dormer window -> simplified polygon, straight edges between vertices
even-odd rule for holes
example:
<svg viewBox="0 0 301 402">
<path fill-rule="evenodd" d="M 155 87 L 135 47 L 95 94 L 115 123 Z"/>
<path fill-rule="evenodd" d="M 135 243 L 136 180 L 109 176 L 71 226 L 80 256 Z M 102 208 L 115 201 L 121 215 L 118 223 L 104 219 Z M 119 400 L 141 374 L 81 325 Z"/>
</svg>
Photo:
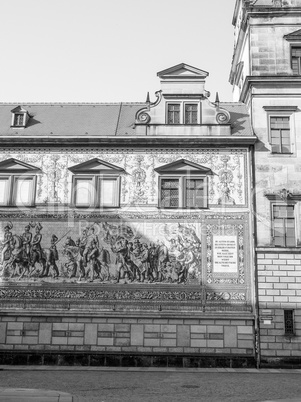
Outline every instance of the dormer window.
<svg viewBox="0 0 301 402">
<path fill-rule="evenodd" d="M 101 160 L 96 158 L 68 169 L 74 174 L 72 184 L 72 198 L 71 203 L 74 207 L 83 208 L 98 208 L 119 207 L 120 203 L 120 184 L 121 174 L 125 173 L 124 169 Z"/>
<path fill-rule="evenodd" d="M 14 128 L 25 128 L 30 116 L 26 110 L 20 106 L 17 107 L 11 111 L 12 113 L 12 120 L 11 127 Z"/>
<path fill-rule="evenodd" d="M 17 126 L 23 126 L 24 124 L 24 114 L 20 114 L 18 113 L 17 115 L 17 112 L 14 116 L 14 124 L 12 125 Z"/>
<path fill-rule="evenodd" d="M 200 107 L 200 103 L 196 103 L 188 102 L 190 103 L 182 102 L 180 103 L 167 103 L 167 124 L 182 124 L 191 125 L 200 124 L 200 117 L 199 119 L 200 111 L 199 113 Z"/>
</svg>

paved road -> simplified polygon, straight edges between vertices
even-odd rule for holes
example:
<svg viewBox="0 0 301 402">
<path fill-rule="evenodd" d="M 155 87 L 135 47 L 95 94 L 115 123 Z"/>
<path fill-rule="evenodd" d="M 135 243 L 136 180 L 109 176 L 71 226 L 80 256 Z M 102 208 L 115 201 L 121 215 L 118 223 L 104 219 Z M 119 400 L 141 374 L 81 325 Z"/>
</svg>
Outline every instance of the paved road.
<svg viewBox="0 0 301 402">
<path fill-rule="evenodd" d="M 17 366 L 0 371 L 0 387 L 9 387 L 50 389 L 70 393 L 75 396 L 74 402 L 188 402 L 192 401 L 217 402 L 236 402 L 272 400 L 294 398 L 301 397 L 301 372 L 294 371 L 274 372 L 266 370 L 258 371 L 216 369 L 212 370 L 198 370 L 128 369 L 99 369 L 72 367 L 65 368 L 57 367 L 48 368 L 40 366 L 36 370 L 27 368 L 22 369 Z"/>
</svg>

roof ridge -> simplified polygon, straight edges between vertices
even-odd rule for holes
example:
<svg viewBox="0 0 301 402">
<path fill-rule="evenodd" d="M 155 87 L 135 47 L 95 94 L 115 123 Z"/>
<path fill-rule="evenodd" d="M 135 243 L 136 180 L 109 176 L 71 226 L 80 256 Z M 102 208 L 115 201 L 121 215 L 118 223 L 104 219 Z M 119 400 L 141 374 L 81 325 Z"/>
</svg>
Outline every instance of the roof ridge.
<svg viewBox="0 0 301 402">
<path fill-rule="evenodd" d="M 145 102 L 27 102 L 23 101 L 23 102 L 18 101 L 16 102 L 0 102 L 0 105 L 52 105 L 77 106 L 96 105 L 94 106 L 101 105 L 121 105 L 119 104 L 126 105 L 144 105 L 147 103 Z"/>
</svg>

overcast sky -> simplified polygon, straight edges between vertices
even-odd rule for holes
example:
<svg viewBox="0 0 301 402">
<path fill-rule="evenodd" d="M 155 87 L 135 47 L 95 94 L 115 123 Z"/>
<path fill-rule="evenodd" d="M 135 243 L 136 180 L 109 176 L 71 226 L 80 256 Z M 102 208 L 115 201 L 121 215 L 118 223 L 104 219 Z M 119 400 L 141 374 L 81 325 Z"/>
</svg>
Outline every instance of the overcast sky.
<svg viewBox="0 0 301 402">
<path fill-rule="evenodd" d="M 0 102 L 127 102 L 144 102 L 149 90 L 151 99 L 155 101 L 154 92 L 161 88 L 157 72 L 183 62 L 209 72 L 206 89 L 212 93 L 210 99 L 214 100 L 217 90 L 221 101 L 232 101 L 231 87 L 228 81 L 233 50 L 234 36 L 232 22 L 235 0 L 57 0 L 0 0 L 0 52 L 1 56 L 0 79 Z"/>
</svg>

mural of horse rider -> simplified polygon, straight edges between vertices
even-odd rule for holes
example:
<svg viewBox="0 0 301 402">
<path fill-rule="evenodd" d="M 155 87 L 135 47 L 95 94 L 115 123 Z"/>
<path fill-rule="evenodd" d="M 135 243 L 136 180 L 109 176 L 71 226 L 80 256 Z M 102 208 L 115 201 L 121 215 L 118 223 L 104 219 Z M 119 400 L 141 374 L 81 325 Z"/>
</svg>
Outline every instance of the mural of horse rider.
<svg viewBox="0 0 301 402">
<path fill-rule="evenodd" d="M 1 254 L 1 263 L 3 266 L 4 261 L 9 259 L 11 256 L 11 252 L 12 248 L 11 243 L 13 239 L 12 238 L 12 234 L 11 230 L 13 227 L 13 226 L 12 222 L 7 222 L 5 226 L 4 227 L 4 238 L 2 242 L 3 248 Z"/>
<path fill-rule="evenodd" d="M 94 249 L 94 242 L 97 249 L 99 248 L 99 242 L 98 237 L 95 233 L 95 229 L 92 225 L 89 229 L 85 247 L 83 254 L 84 261 L 86 264 L 87 266 L 88 261 L 88 257 L 87 259 L 88 254 L 93 247 Z"/>
</svg>

